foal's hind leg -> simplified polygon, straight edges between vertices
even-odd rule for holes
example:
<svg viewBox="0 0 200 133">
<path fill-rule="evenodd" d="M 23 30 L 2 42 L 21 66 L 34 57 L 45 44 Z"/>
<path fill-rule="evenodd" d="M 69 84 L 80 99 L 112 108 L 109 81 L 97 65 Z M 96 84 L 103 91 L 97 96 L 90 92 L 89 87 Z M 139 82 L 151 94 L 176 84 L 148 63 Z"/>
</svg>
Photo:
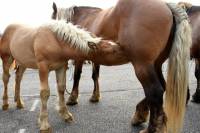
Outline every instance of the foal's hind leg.
<svg viewBox="0 0 200 133">
<path fill-rule="evenodd" d="M 72 115 L 68 110 L 65 104 L 65 100 L 64 96 L 66 85 L 66 75 L 67 65 L 57 70 L 56 71 L 57 87 L 58 94 L 59 98 L 58 111 L 62 118 L 66 121 L 71 121 L 73 120 Z"/>
<path fill-rule="evenodd" d="M 78 98 L 79 92 L 78 88 L 81 74 L 82 71 L 83 61 L 75 61 L 75 65 L 74 76 L 74 81 L 72 91 L 70 97 L 68 98 L 67 105 L 73 105 L 78 104 Z"/>
<path fill-rule="evenodd" d="M 90 99 L 91 102 L 98 102 L 100 98 L 99 84 L 98 80 L 99 76 L 99 72 L 100 66 L 99 64 L 92 63 L 93 67 L 93 71 L 92 78 L 94 82 L 94 88 L 93 93 Z"/>
<path fill-rule="evenodd" d="M 142 131 L 141 133 L 149 133 L 147 132 L 154 133 L 164 133 L 166 130 L 166 116 L 163 109 L 163 96 L 164 90 L 159 80 L 159 78 L 154 67 L 154 65 L 146 64 L 136 64 L 135 67 L 136 74 L 144 89 L 145 94 L 148 106 L 150 110 L 150 116 L 149 125 L 147 129 Z"/>
<path fill-rule="evenodd" d="M 16 103 L 16 107 L 19 109 L 23 108 L 24 106 L 22 99 L 21 101 L 20 92 L 20 84 L 24 73 L 26 68 L 22 66 L 18 66 L 15 73 L 16 74 L 15 81 L 15 87 L 14 85 L 15 89 L 14 87 L 15 91 L 15 95 L 14 99 Z"/>
<path fill-rule="evenodd" d="M 4 88 L 3 99 L 3 103 L 2 108 L 3 110 L 7 110 L 9 106 L 8 101 L 8 89 L 7 91 L 8 87 L 8 84 L 10 76 L 9 71 L 9 69 L 13 61 L 13 58 L 10 56 L 4 56 L 3 58 L 2 56 L 3 66 L 3 78 Z"/>
<path fill-rule="evenodd" d="M 195 59 L 195 76 L 197 80 L 197 86 L 195 94 L 193 96 L 193 102 L 200 103 L 200 59 Z"/>
</svg>

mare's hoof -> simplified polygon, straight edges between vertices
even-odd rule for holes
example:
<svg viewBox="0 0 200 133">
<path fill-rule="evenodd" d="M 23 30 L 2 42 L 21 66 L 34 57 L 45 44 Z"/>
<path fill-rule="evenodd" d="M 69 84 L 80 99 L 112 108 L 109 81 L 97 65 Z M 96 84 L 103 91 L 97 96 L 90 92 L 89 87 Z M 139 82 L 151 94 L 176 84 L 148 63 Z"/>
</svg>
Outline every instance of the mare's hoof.
<svg viewBox="0 0 200 133">
<path fill-rule="evenodd" d="M 70 122 L 74 121 L 74 119 L 71 113 L 68 113 L 67 117 L 65 118 L 65 122 Z"/>
<path fill-rule="evenodd" d="M 5 104 L 3 105 L 2 106 L 2 110 L 5 110 L 3 111 L 8 110 L 9 106 L 9 104 Z"/>
<path fill-rule="evenodd" d="M 148 133 L 148 129 L 147 128 L 145 129 L 140 131 L 139 133 Z"/>
<path fill-rule="evenodd" d="M 74 97 L 71 95 L 68 99 L 67 103 L 65 104 L 70 105 L 72 105 L 70 106 L 78 104 L 78 101 L 76 97 Z"/>
<path fill-rule="evenodd" d="M 95 96 L 93 94 L 89 100 L 90 102 L 94 103 L 99 102 L 100 98 L 100 96 Z"/>
<path fill-rule="evenodd" d="M 200 92 L 196 91 L 194 95 L 193 94 L 193 98 L 192 102 L 199 103 L 200 103 Z"/>
<path fill-rule="evenodd" d="M 148 118 L 148 112 L 147 113 L 143 113 L 143 115 L 139 114 L 139 112 L 136 111 L 133 117 L 131 122 L 133 126 L 138 126 L 138 125 L 141 125 L 143 123 L 147 121 L 147 118 Z M 141 112 L 140 113 L 141 113 Z"/>
</svg>

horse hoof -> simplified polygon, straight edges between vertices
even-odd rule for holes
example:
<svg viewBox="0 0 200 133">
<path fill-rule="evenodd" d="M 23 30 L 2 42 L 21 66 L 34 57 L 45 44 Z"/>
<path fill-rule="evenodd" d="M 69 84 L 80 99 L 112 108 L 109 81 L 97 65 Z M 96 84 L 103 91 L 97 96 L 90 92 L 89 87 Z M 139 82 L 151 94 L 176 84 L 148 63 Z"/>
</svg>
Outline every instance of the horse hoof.
<svg viewBox="0 0 200 133">
<path fill-rule="evenodd" d="M 143 123 L 147 121 L 147 119 L 146 118 L 138 117 L 137 113 L 136 115 L 135 113 L 134 117 L 133 117 L 131 122 L 133 126 L 137 126 L 142 124 Z"/>
<path fill-rule="evenodd" d="M 199 103 L 200 103 L 200 93 L 197 93 L 197 92 L 193 95 L 193 99 L 192 102 Z"/>
<path fill-rule="evenodd" d="M 145 129 L 140 131 L 139 133 L 148 133 L 148 129 L 147 128 Z"/>
<path fill-rule="evenodd" d="M 3 105 L 2 106 L 2 110 L 5 110 L 3 111 L 8 110 L 9 106 L 9 104 L 5 104 Z"/>
<path fill-rule="evenodd" d="M 65 122 L 70 122 L 74 121 L 74 119 L 71 113 L 68 113 L 65 118 Z"/>
<path fill-rule="evenodd" d="M 23 109 L 24 108 L 24 104 L 22 103 L 20 103 L 16 105 L 17 109 Z"/>
<path fill-rule="evenodd" d="M 68 105 L 72 105 L 70 106 L 78 104 L 78 102 L 77 98 L 76 98 L 72 96 L 70 96 L 66 104 Z"/>
<path fill-rule="evenodd" d="M 93 103 L 99 102 L 100 98 L 100 96 L 95 96 L 93 94 L 89 101 Z"/>
<path fill-rule="evenodd" d="M 46 129 L 48 130 L 40 130 L 40 133 L 52 133 L 52 129 L 50 128 Z"/>
</svg>

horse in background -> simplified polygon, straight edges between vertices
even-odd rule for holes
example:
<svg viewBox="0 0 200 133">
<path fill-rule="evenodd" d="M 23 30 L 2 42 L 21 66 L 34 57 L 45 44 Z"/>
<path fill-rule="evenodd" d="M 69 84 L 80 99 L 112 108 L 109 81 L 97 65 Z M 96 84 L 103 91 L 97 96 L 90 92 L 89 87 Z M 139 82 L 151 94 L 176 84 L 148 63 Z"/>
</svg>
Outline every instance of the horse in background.
<svg viewBox="0 0 200 133">
<path fill-rule="evenodd" d="M 196 91 L 193 96 L 193 102 L 200 103 L 200 6 L 193 6 L 192 4 L 184 2 L 179 2 L 178 5 L 183 8 L 186 9 L 187 13 L 189 17 L 190 22 L 192 29 L 192 45 L 190 49 L 190 57 L 195 60 L 195 76 L 197 80 L 197 86 Z"/>
<path fill-rule="evenodd" d="M 145 97 L 136 107 L 136 111 L 132 121 L 133 125 L 141 124 L 147 120 L 149 109 L 150 111 L 150 119 L 148 128 L 140 132 L 145 133 L 151 132 L 155 133 L 166 132 L 166 122 L 167 124 L 168 132 L 178 133 L 181 129 L 181 124 L 183 120 L 184 109 L 185 107 L 187 87 L 188 83 L 187 66 L 189 55 L 189 49 L 191 41 L 190 27 L 187 20 L 187 14 L 181 8 L 169 5 L 175 17 L 174 21 L 170 10 L 163 1 L 147 0 L 119 0 L 116 6 L 110 8 L 105 10 L 88 7 L 73 7 L 68 9 L 60 8 L 57 8 L 54 2 L 52 17 L 54 19 L 66 19 L 74 24 L 80 25 L 98 36 L 118 42 L 129 62 L 134 66 L 136 75 L 144 89 Z M 168 79 L 166 85 L 162 73 L 161 68 L 163 63 L 168 57 L 177 59 L 170 60 L 169 65 Z M 81 69 L 76 68 L 82 68 L 82 64 L 83 60 L 78 60 L 75 70 L 75 79 L 80 77 Z M 167 123 L 165 112 L 163 108 L 163 94 L 166 87 L 166 110 L 168 121 Z M 108 65 L 117 65 L 112 63 L 108 64 L 92 59 L 92 60 L 97 66 L 96 73 L 99 73 L 99 64 Z M 70 97 L 78 97 L 78 88 L 75 94 L 73 90 Z M 185 47 L 185 52 L 181 51 L 181 47 Z M 75 80 L 75 85 L 80 80 Z M 182 32 L 184 28 L 186 32 Z M 173 41 L 175 44 L 171 45 Z M 175 58 L 178 56 L 182 58 Z M 176 91 L 178 87 L 180 90 Z M 180 71 L 174 71 L 175 69 Z M 119 64 L 126 63 L 124 62 Z M 183 77 L 176 77 L 181 76 Z M 183 80 L 176 80 L 181 79 Z"/>
<path fill-rule="evenodd" d="M 58 106 L 58 111 L 61 117 L 66 121 L 72 121 L 73 119 L 72 114 L 68 110 L 65 104 L 64 94 L 66 86 L 66 79 L 67 61 L 70 59 L 75 59 L 86 58 L 99 57 L 95 54 L 104 55 L 100 57 L 106 58 L 111 61 L 110 55 L 115 55 L 115 52 L 119 52 L 121 53 L 119 45 L 109 41 L 103 40 L 100 38 L 94 37 L 88 32 L 84 30 L 78 28 L 70 23 L 66 23 L 65 21 L 51 21 L 51 22 L 35 28 L 17 24 L 13 24 L 8 26 L 3 34 L 0 45 L 0 53 L 3 63 L 3 81 L 4 85 L 3 102 L 2 110 L 7 110 L 9 105 L 8 102 L 8 93 L 7 95 L 8 87 L 7 87 L 9 80 L 9 69 L 15 58 L 16 63 L 18 64 L 18 68 L 16 74 L 16 83 L 15 87 L 16 91 L 15 97 L 17 102 L 17 106 L 22 104 L 20 97 L 20 83 L 24 72 L 26 68 L 39 69 L 40 87 L 41 108 L 39 118 L 39 123 L 41 132 L 50 130 L 50 125 L 48 121 L 48 116 L 47 105 L 48 99 L 50 95 L 50 91 L 48 81 L 48 76 L 50 71 L 55 70 L 56 76 L 58 96 L 59 97 Z M 121 55 L 116 57 L 119 58 Z"/>
</svg>

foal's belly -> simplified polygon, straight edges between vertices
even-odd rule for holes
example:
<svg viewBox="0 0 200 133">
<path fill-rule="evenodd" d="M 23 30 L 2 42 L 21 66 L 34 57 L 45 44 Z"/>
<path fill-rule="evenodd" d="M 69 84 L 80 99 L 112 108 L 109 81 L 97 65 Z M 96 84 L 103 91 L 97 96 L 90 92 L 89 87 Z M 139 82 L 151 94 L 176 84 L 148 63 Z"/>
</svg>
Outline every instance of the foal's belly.
<svg viewBox="0 0 200 133">
<path fill-rule="evenodd" d="M 20 63 L 18 64 L 25 66 L 23 67 L 37 69 L 37 65 L 36 60 L 34 53 L 32 49 L 32 46 L 27 43 L 25 43 L 17 41 L 12 41 L 10 44 L 10 48 L 12 56 L 13 56 L 17 63 Z"/>
</svg>

